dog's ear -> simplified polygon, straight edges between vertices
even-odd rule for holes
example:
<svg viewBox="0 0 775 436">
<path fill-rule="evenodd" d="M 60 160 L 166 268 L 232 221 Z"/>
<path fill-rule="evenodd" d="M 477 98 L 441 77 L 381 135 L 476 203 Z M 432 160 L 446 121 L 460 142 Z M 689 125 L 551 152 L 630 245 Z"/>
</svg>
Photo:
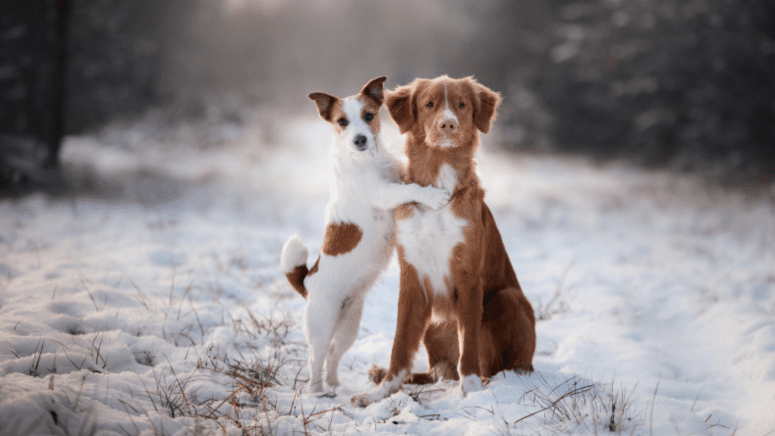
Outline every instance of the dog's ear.
<svg viewBox="0 0 775 436">
<path fill-rule="evenodd" d="M 398 87 L 393 91 L 387 93 L 386 105 L 390 115 L 394 122 L 398 125 L 399 129 L 402 134 L 412 129 L 417 120 L 417 116 L 414 101 L 414 97 L 416 86 L 416 82 L 411 83 L 413 84 Z"/>
<path fill-rule="evenodd" d="M 334 105 L 340 98 L 324 93 L 320 92 L 309 93 L 308 97 L 313 100 L 314 100 L 320 115 L 323 119 L 327 121 L 331 121 L 331 112 Z"/>
<path fill-rule="evenodd" d="M 367 98 L 371 99 L 377 103 L 378 105 L 382 105 L 384 101 L 384 83 L 386 79 L 385 75 L 377 78 L 373 79 L 366 84 L 360 92 L 360 94 Z"/>
<path fill-rule="evenodd" d="M 474 125 L 483 133 L 487 133 L 490 129 L 496 117 L 497 110 L 502 100 L 500 94 L 491 90 L 485 86 L 478 83 L 472 78 L 469 78 L 473 84 L 477 102 L 474 106 L 473 117 Z"/>
</svg>

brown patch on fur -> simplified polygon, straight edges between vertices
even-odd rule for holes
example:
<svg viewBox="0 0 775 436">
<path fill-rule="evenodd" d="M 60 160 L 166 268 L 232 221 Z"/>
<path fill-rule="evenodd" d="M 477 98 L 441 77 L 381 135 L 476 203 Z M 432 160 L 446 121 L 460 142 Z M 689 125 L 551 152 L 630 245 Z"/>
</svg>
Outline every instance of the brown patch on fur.
<svg viewBox="0 0 775 436">
<path fill-rule="evenodd" d="M 318 272 L 318 268 L 320 257 L 320 255 L 318 258 L 311 269 L 309 271 L 307 274 L 308 276 L 311 275 L 312 275 Z"/>
<path fill-rule="evenodd" d="M 365 121 L 365 117 L 367 113 L 371 113 L 373 116 L 372 121 L 366 122 L 369 127 L 372 134 L 376 139 L 380 131 L 381 126 L 380 122 L 379 111 L 381 105 L 376 103 L 373 99 L 370 98 L 360 97 L 362 102 L 364 103 L 364 107 L 362 108 L 360 116 Z"/>
<path fill-rule="evenodd" d="M 455 80 L 444 76 L 433 80 L 419 79 L 388 94 L 386 102 L 391 116 L 403 133 L 407 133 L 405 149 L 409 161 L 404 182 L 428 186 L 436 182 L 442 164 L 448 164 L 457 171 L 458 181 L 450 205 L 452 214 L 469 222 L 464 231 L 464 242 L 454 248 L 449 260 L 451 277 L 448 282 L 451 290 L 449 298 L 425 291 L 415 268 L 405 260 L 402 247 L 397 245 L 401 270 L 397 329 L 392 352 L 388 378 L 408 369 L 421 337 L 429 356 L 429 373 L 408 376 L 416 382 L 434 380 L 440 377 L 455 379 L 472 374 L 489 377 L 504 369 L 532 370 L 532 359 L 535 349 L 535 321 L 532 307 L 523 294 L 492 215 L 484 200 L 484 192 L 475 173 L 474 155 L 479 144 L 477 130 L 485 133 L 490 130 L 501 96 L 469 78 Z M 458 116 L 460 132 L 455 132 L 455 146 L 442 148 L 435 145 L 440 127 L 438 120 L 446 106 Z M 416 211 L 409 207 L 394 214 L 396 219 L 406 218 Z M 431 312 L 449 317 L 430 322 Z"/>
<path fill-rule="evenodd" d="M 326 228 L 322 249 L 322 252 L 328 255 L 335 256 L 347 253 L 351 251 L 357 246 L 363 235 L 363 233 L 357 225 L 352 223 L 341 223 L 335 224 L 329 223 Z"/>
<path fill-rule="evenodd" d="M 412 217 L 414 213 L 414 208 L 412 204 L 404 204 L 399 206 L 394 209 L 394 220 L 400 220 Z"/>
<path fill-rule="evenodd" d="M 307 265 L 301 265 L 294 268 L 293 272 L 286 273 L 286 277 L 291 285 L 302 297 L 307 298 L 307 292 L 304 286 L 304 279 L 308 274 Z"/>
<path fill-rule="evenodd" d="M 341 119 L 344 119 L 350 121 L 343 109 L 343 104 L 340 99 L 333 107 L 331 113 L 331 117 L 328 121 L 331 123 L 334 128 L 335 133 L 341 137 L 343 132 L 347 126 L 342 126 L 337 122 Z"/>
</svg>

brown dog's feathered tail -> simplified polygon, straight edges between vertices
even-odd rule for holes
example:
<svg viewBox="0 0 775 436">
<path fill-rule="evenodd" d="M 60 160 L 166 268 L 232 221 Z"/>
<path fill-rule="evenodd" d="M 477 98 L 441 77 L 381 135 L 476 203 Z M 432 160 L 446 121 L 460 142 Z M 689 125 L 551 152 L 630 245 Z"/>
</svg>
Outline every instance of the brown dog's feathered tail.
<svg viewBox="0 0 775 436">
<path fill-rule="evenodd" d="M 369 380 L 370 380 L 376 384 L 379 384 L 383 380 L 387 373 L 385 369 L 375 366 L 377 365 L 372 365 L 368 372 L 368 376 Z"/>
<path fill-rule="evenodd" d="M 281 267 L 292 287 L 303 297 L 307 298 L 307 291 L 304 285 L 304 280 L 309 272 L 306 264 L 306 260 L 308 255 L 308 250 L 302 243 L 298 235 L 292 235 L 286 242 L 283 247 L 281 255 Z"/>
</svg>

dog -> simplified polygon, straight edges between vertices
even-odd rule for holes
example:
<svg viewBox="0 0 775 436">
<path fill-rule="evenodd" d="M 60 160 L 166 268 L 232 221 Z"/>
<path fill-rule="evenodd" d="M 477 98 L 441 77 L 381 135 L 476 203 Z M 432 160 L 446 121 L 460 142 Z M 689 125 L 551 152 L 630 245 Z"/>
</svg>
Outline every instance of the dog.
<svg viewBox="0 0 775 436">
<path fill-rule="evenodd" d="M 381 141 L 379 110 L 384 101 L 384 76 L 369 81 L 357 95 L 341 99 L 322 92 L 311 93 L 308 97 L 314 100 L 321 118 L 331 123 L 335 133 L 332 147 L 333 171 L 330 200 L 326 207 L 324 241 L 318 258 L 310 270 L 306 264 L 308 253 L 297 234 L 292 236 L 284 244 L 281 255 L 281 266 L 292 287 L 307 300 L 304 315 L 304 329 L 309 351 L 310 392 L 323 392 L 322 374 L 324 362 L 327 370 L 326 384 L 333 388 L 339 387 L 338 366 L 342 355 L 351 347 L 358 333 L 365 296 L 391 258 L 395 242 L 393 212 L 398 205 L 415 202 L 421 203 L 435 210 L 450 201 L 447 190 L 400 182 L 405 170 L 400 161 L 386 150 Z"/>
<path fill-rule="evenodd" d="M 452 193 L 450 202 L 438 210 L 421 205 L 404 205 L 395 210 L 398 260 L 401 268 L 397 326 L 389 367 L 374 393 L 353 397 L 353 401 L 362 407 L 385 398 L 400 388 L 403 383 L 431 383 L 440 378 L 458 380 L 464 394 L 482 389 L 482 377 L 488 378 L 503 370 L 533 371 L 532 361 L 536 343 L 534 311 L 522 291 L 491 212 L 484 201 L 484 193 L 477 175 L 474 156 L 479 144 L 479 132 L 488 133 L 501 100 L 501 96 L 471 78 L 455 79 L 442 76 L 435 79 L 418 79 L 387 94 L 386 105 L 392 118 L 406 136 L 405 147 L 408 163 L 405 181 L 425 186 L 437 186 Z M 422 341 L 427 351 L 429 360 L 429 373 L 410 375 L 412 359 Z"/>
</svg>

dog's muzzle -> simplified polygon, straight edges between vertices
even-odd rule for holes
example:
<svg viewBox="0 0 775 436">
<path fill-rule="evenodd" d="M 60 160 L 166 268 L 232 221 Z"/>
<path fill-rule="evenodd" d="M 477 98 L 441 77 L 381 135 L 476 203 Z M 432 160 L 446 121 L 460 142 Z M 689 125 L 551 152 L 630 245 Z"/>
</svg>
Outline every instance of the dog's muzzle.
<svg viewBox="0 0 775 436">
<path fill-rule="evenodd" d="M 367 140 L 366 136 L 362 135 L 358 135 L 354 138 L 353 142 L 356 148 L 360 151 L 364 151 L 367 147 Z"/>
</svg>

